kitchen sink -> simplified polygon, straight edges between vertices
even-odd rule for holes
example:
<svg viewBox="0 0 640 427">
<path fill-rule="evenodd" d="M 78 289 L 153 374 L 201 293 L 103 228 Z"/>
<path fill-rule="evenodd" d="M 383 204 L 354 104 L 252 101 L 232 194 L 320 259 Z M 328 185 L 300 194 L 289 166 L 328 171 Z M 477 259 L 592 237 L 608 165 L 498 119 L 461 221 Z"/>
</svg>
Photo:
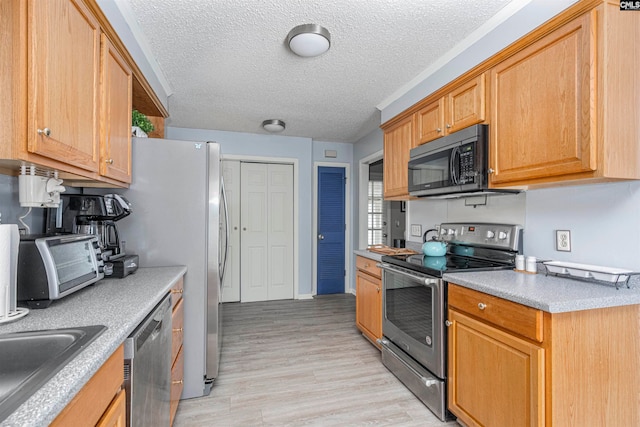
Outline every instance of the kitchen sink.
<svg viewBox="0 0 640 427">
<path fill-rule="evenodd" d="M 107 329 L 104 325 L 92 326 L 0 334 L 0 421 L 4 420 L 47 381 L 65 366 L 70 360 Z"/>
</svg>

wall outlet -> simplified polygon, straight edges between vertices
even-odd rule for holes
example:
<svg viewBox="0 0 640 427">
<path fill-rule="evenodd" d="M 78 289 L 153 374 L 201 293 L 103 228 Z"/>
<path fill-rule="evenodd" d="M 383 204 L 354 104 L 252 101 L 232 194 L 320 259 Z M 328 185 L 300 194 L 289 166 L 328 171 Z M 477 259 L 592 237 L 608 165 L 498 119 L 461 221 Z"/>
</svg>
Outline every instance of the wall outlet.
<svg viewBox="0 0 640 427">
<path fill-rule="evenodd" d="M 570 230 L 556 230 L 556 251 L 562 251 L 571 252 L 571 245 Z"/>
<path fill-rule="evenodd" d="M 422 226 L 420 225 L 412 224 L 411 227 L 411 235 L 414 236 L 422 236 Z"/>
</svg>

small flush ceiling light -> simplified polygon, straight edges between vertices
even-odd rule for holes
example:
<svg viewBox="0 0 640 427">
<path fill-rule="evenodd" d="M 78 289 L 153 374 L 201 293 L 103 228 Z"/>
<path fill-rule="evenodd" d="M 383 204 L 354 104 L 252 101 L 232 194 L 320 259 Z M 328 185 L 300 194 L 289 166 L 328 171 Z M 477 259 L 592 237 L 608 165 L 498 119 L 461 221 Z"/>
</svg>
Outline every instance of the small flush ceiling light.
<svg viewBox="0 0 640 427">
<path fill-rule="evenodd" d="M 296 54 L 303 57 L 312 57 L 320 55 L 326 52 L 330 46 L 330 32 L 325 28 L 316 24 L 305 24 L 294 27 L 287 36 L 287 43 L 290 49 Z"/>
<path fill-rule="evenodd" d="M 262 122 L 262 127 L 267 131 L 272 133 L 276 133 L 284 131 L 285 127 L 285 123 L 281 120 L 275 119 L 269 119 L 271 120 L 266 120 Z"/>
</svg>

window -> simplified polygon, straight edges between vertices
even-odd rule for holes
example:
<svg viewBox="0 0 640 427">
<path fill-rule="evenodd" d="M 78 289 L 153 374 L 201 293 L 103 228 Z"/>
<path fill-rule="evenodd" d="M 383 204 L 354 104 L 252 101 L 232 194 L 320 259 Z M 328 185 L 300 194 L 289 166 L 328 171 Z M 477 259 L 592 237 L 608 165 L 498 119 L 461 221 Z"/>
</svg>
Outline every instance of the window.
<svg viewBox="0 0 640 427">
<path fill-rule="evenodd" d="M 383 181 L 369 181 L 368 186 L 368 245 L 383 244 L 383 232 L 382 228 L 383 224 Z"/>
</svg>

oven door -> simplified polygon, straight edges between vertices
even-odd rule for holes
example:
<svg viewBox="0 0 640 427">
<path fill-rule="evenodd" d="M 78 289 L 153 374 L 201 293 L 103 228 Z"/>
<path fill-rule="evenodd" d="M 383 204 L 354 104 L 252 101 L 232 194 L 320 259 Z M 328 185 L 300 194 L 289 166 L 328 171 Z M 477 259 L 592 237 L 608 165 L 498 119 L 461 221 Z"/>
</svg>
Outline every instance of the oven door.
<svg viewBox="0 0 640 427">
<path fill-rule="evenodd" d="M 383 335 L 439 378 L 445 379 L 445 352 L 446 342 L 444 332 L 446 288 L 442 279 L 394 266 L 382 263 L 383 273 Z"/>
</svg>

